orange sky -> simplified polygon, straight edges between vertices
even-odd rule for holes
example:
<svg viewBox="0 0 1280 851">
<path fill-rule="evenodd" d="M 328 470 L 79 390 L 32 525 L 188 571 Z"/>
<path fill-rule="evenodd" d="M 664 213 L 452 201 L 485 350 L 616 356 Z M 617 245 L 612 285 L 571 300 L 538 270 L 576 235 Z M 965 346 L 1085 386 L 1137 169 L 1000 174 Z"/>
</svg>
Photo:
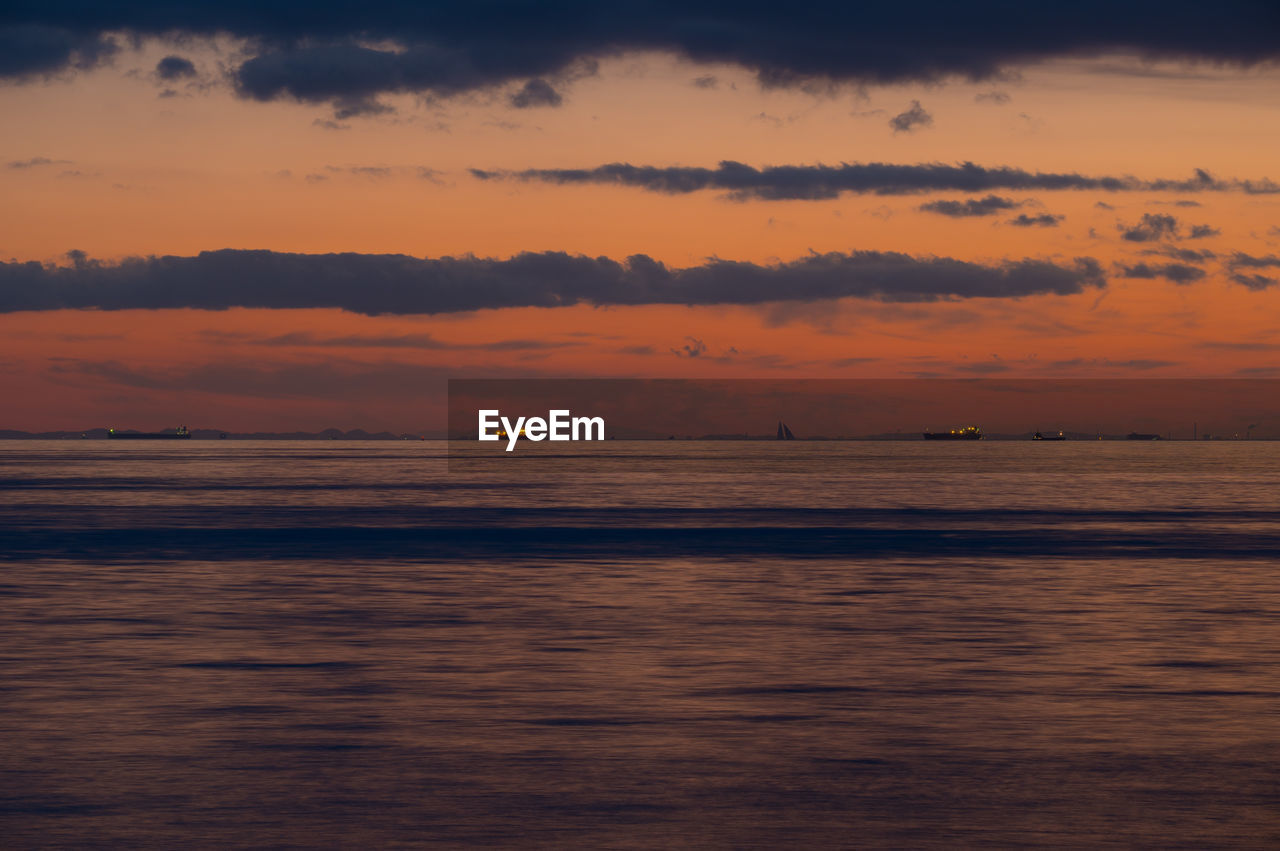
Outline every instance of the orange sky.
<svg viewBox="0 0 1280 851">
<path fill-rule="evenodd" d="M 903 85 L 819 93 L 761 88 L 748 72 L 695 65 L 658 55 L 630 55 L 603 62 L 597 75 L 568 82 L 561 108 L 513 110 L 496 91 L 427 104 L 409 96 L 388 98 L 396 113 L 347 119 L 335 130 L 324 106 L 239 101 L 217 77 L 221 57 L 208 48 L 187 51 L 203 75 L 165 98 L 149 70 L 173 45 L 153 44 L 121 56 L 114 66 L 66 79 L 0 87 L 0 158 L 6 163 L 50 162 L 0 168 L 0 256 L 59 264 L 71 248 L 101 259 L 230 248 L 507 257 L 522 251 L 563 251 L 620 258 L 642 252 L 675 267 L 695 266 L 712 257 L 772 264 L 826 251 L 876 250 L 973 260 L 1097 258 L 1108 273 L 1108 287 L 1075 295 L 894 304 L 858 299 L 756 306 L 512 308 L 435 316 L 367 317 L 331 310 L 52 311 L 0 314 L 0 393 L 23 404 L 9 408 L 0 428 L 161 427 L 178 423 L 239 430 L 347 428 L 424 430 L 439 413 L 440 382 L 451 375 L 770 377 L 1038 376 L 1121 377 L 1262 377 L 1280 373 L 1280 287 L 1255 292 L 1230 281 L 1222 261 L 1237 251 L 1261 257 L 1280 251 L 1280 195 L 996 191 L 1027 205 L 1018 211 L 1063 216 L 1058 227 L 1013 227 L 1006 216 L 952 219 L 918 210 L 928 200 L 974 197 L 958 192 L 903 196 L 847 195 L 828 201 L 731 201 L 714 191 L 669 196 L 632 188 L 476 180 L 466 169 L 587 168 L 609 162 L 712 167 L 726 158 L 754 165 L 960 162 L 1087 174 L 1186 179 L 1199 167 L 1223 178 L 1278 179 L 1273 140 L 1280 137 L 1280 71 L 1147 68 L 1120 57 L 1031 65 L 1015 80 L 985 84 Z M 1204 279 L 1186 285 L 1117 276 L 1113 264 L 1168 261 L 1139 253 L 1157 246 L 1119 238 L 1144 213 L 1174 214 L 1184 225 L 1209 224 L 1221 234 L 1172 245 L 1216 252 Z M 916 99 L 932 114 L 933 126 L 894 134 L 887 121 Z M 994 90 L 1009 96 L 1002 105 L 974 98 Z M 714 88 L 691 84 L 706 74 L 717 78 Z"/>
</svg>

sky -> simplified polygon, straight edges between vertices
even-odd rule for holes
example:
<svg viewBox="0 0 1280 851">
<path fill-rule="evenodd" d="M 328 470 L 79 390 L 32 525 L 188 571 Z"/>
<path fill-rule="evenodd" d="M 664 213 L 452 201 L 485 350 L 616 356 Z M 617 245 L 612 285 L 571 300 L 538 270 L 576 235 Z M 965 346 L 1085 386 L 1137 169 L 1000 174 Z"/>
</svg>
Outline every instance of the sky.
<svg viewBox="0 0 1280 851">
<path fill-rule="evenodd" d="M 187 425 L 240 431 L 339 428 L 420 432 L 441 420 L 446 379 L 494 377 L 845 378 L 1280 378 L 1280 172 L 1273 155 L 1280 128 L 1280 12 L 1267 3 L 1177 4 L 1079 4 L 1035 10 L 1003 4 L 924 3 L 866 13 L 847 4 L 681 3 L 129 3 L 98 9 L 71 2 L 15 3 L 0 16 L 0 360 L 1 428 L 36 430 Z"/>
</svg>

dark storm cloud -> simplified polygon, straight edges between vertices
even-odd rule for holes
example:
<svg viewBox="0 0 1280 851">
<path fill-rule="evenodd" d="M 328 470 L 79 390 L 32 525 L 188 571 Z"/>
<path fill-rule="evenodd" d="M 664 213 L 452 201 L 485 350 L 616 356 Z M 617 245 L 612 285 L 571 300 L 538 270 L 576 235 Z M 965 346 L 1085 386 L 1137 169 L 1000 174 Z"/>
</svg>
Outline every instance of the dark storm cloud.
<svg viewBox="0 0 1280 851">
<path fill-rule="evenodd" d="M 1057 227 L 1064 216 L 1045 213 L 1032 216 L 1027 214 L 1021 214 L 1014 218 L 1007 221 L 1007 224 L 1020 227 Z"/>
<path fill-rule="evenodd" d="M 829 0 L 807 4 L 725 3 L 714 0 L 662 0 L 545 2 L 449 0 L 427 3 L 374 0 L 358 3 L 240 0 L 173 2 L 85 3 L 78 0 L 15 0 L 0 7 L 0 76 L 20 77 L 94 65 L 114 49 L 109 33 L 126 37 L 228 35 L 244 40 L 247 57 L 233 73 L 243 95 L 259 99 L 290 97 L 306 100 L 364 99 L 391 92 L 451 93 L 557 74 L 579 61 L 638 50 L 661 51 L 700 63 L 727 63 L 753 70 L 764 85 L 795 85 L 816 82 L 873 84 L 958 78 L 974 80 L 995 78 L 1004 70 L 1056 57 L 1120 52 L 1158 59 L 1248 66 L 1280 58 L 1280 9 L 1260 0 L 1223 0 L 1207 12 L 1202 4 L 1182 2 L 1116 4 L 1105 0 L 1018 7 L 1016 16 L 1007 2 L 957 3 L 941 0 L 868 7 Z"/>
<path fill-rule="evenodd" d="M 889 120 L 889 124 L 895 134 L 901 132 L 912 132 L 918 128 L 932 126 L 934 117 L 923 108 L 918 100 L 912 100 L 910 108 L 894 116 Z"/>
<path fill-rule="evenodd" d="M 1120 275 L 1127 278 L 1144 279 L 1163 278 L 1177 284 L 1184 285 L 1203 279 L 1206 275 L 1204 270 L 1183 264 L 1173 263 L 1161 265 L 1153 265 L 1145 263 L 1141 263 L 1134 265 L 1120 266 Z"/>
<path fill-rule="evenodd" d="M 160 59 L 156 66 L 155 71 L 158 78 L 165 81 L 173 81 L 196 76 L 197 72 L 193 63 L 186 58 L 174 55 L 170 55 Z"/>
<path fill-rule="evenodd" d="M 517 92 L 512 95 L 509 100 L 511 106 L 520 109 L 536 107 L 559 107 L 562 103 L 562 96 L 546 81 L 541 78 L 530 80 Z"/>
<path fill-rule="evenodd" d="M 739 200 L 829 200 L 844 192 L 892 195 L 947 191 L 1037 190 L 1154 191 L 1240 191 L 1255 194 L 1280 193 L 1280 186 L 1269 180 L 1252 181 L 1222 180 L 1199 168 L 1186 180 L 1142 180 L 1129 176 L 1091 176 L 1075 173 L 1033 172 L 1011 166 L 985 167 L 969 162 L 904 164 L 882 163 L 843 163 L 839 165 L 787 165 L 758 168 L 727 159 L 714 168 L 680 166 L 662 167 L 612 163 L 591 168 L 531 169 L 520 171 L 469 169 L 472 176 L 482 180 L 512 179 L 563 184 L 614 184 L 670 194 L 681 194 L 707 190 L 722 190 Z"/>
<path fill-rule="evenodd" d="M 471 257 L 420 259 L 403 255 L 342 254 L 312 255 L 226 249 L 188 257 L 170 256 L 135 258 L 109 265 L 71 251 L 69 266 L 54 267 L 32 262 L 0 262 L 0 312 L 65 309 L 264 308 L 337 308 L 364 314 L 431 314 L 511 307 L 554 307 L 574 305 L 743 304 L 857 297 L 892 302 L 923 302 L 957 298 L 1012 298 L 1042 294 L 1067 295 L 1106 285 L 1100 266 L 1092 258 L 1078 258 L 1069 266 L 1027 259 L 986 266 L 953 259 L 869 251 L 817 254 L 773 266 L 713 259 L 703 265 L 676 270 L 641 254 L 619 261 L 556 252 L 526 253 L 504 260 Z"/>
<path fill-rule="evenodd" d="M 7 5 L 0 12 L 0 79 L 21 80 L 71 70 L 89 70 L 110 58 L 119 49 L 114 40 L 100 32 L 86 32 L 60 26 L 60 22 L 38 22 L 42 17 L 37 7 L 27 16 Z"/>
<path fill-rule="evenodd" d="M 955 218 L 979 217 L 995 215 L 1001 212 L 1017 208 L 1024 203 L 992 194 L 980 199 L 971 198 L 963 200 L 941 200 L 929 202 L 919 206 L 919 211 L 930 212 Z"/>
</svg>

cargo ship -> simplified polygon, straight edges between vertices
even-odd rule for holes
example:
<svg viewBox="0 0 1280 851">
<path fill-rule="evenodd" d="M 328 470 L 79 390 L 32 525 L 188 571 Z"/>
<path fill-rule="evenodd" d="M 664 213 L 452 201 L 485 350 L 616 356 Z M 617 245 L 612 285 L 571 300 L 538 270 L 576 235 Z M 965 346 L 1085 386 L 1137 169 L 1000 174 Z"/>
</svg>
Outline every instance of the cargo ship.
<svg viewBox="0 0 1280 851">
<path fill-rule="evenodd" d="M 110 427 L 107 433 L 107 439 L 146 440 L 161 440 L 190 439 L 190 430 L 184 425 L 171 432 L 146 433 L 140 432 L 120 432 Z"/>
<path fill-rule="evenodd" d="M 925 440 L 979 440 L 983 439 L 980 427 L 974 426 L 967 426 L 957 429 L 953 429 L 946 432 L 939 432 L 926 431 L 921 434 Z"/>
<path fill-rule="evenodd" d="M 1140 433 L 1132 432 L 1127 435 L 1127 440 L 1159 440 L 1163 438 L 1158 434 Z"/>
<path fill-rule="evenodd" d="M 1046 435 L 1039 431 L 1034 433 L 1032 440 L 1041 441 L 1065 441 L 1066 437 L 1062 431 L 1059 431 L 1055 436 L 1054 434 Z"/>
</svg>

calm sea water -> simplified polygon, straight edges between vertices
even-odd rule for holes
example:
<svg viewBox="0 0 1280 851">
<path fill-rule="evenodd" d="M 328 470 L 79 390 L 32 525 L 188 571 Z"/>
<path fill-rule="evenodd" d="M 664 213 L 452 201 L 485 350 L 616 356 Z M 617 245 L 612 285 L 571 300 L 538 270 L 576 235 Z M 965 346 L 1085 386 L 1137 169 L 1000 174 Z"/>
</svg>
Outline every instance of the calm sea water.
<svg viewBox="0 0 1280 851">
<path fill-rule="evenodd" d="M 129 442 L 0 442 L 0 822 L 6 847 L 896 847 L 1277 847 L 1280 835 L 1280 443 L 615 443 L 446 461 L 443 443 Z"/>
</svg>

